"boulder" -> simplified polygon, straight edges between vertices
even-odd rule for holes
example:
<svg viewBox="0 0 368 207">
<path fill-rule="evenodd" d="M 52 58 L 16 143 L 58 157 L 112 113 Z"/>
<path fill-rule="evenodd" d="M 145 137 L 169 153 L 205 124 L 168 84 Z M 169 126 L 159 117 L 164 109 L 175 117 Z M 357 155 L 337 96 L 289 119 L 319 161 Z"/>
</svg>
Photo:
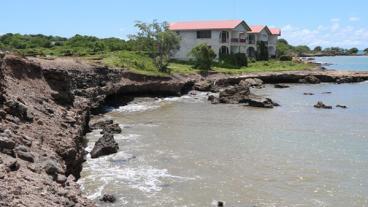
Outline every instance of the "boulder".
<svg viewBox="0 0 368 207">
<path fill-rule="evenodd" d="M 56 161 L 52 160 L 48 160 L 43 163 L 43 168 L 47 174 L 54 176 L 58 173 L 61 173 L 62 171 L 61 167 L 59 165 Z"/>
<path fill-rule="evenodd" d="M 29 121 L 29 122 L 33 121 L 33 116 L 29 111 L 27 107 L 22 103 L 15 101 L 7 101 L 6 104 L 7 108 L 5 108 L 5 111 L 10 114 L 19 118 L 22 120 Z"/>
<path fill-rule="evenodd" d="M 323 102 L 319 101 L 318 100 L 317 104 L 314 105 L 315 108 L 324 109 L 332 109 L 332 106 L 325 105 Z"/>
<path fill-rule="evenodd" d="M 267 108 L 273 108 L 275 106 L 279 106 L 279 104 L 275 103 L 270 99 L 269 98 L 257 97 L 252 97 L 247 100 L 248 106 L 254 107 Z"/>
<path fill-rule="evenodd" d="M 90 153 L 91 154 L 91 158 L 97 158 L 101 156 L 109 155 L 117 152 L 119 148 L 118 143 L 116 143 L 112 134 L 106 133 L 95 143 L 94 147 Z"/>
<path fill-rule="evenodd" d="M 248 99 L 248 97 L 250 94 L 250 90 L 248 85 L 244 84 L 245 85 L 237 85 L 228 87 L 219 93 L 219 102 L 221 103 L 232 104 L 236 104 L 240 103 L 244 100 Z"/>
<path fill-rule="evenodd" d="M 194 90 L 201 91 L 211 91 L 211 90 L 213 83 L 210 81 L 198 81 L 200 82 L 196 82 L 193 87 Z"/>
<path fill-rule="evenodd" d="M 288 88 L 291 86 L 280 84 L 276 84 L 275 83 L 274 88 L 280 88 L 280 89 L 284 88 Z"/>
<path fill-rule="evenodd" d="M 92 123 L 90 124 L 90 128 L 93 129 L 103 129 L 105 126 L 113 124 L 113 120 L 109 119 L 107 120 L 98 121 L 94 123 Z"/>
<path fill-rule="evenodd" d="M 114 124 L 108 125 L 104 127 L 102 132 L 100 133 L 104 134 L 107 133 L 114 134 L 118 134 L 122 132 L 122 130 L 120 126 L 118 126 L 120 125 L 116 123 Z"/>
<path fill-rule="evenodd" d="M 319 84 L 321 81 L 316 77 L 312 75 L 311 75 L 304 77 L 305 78 L 299 80 L 299 82 L 303 83 L 314 84 Z"/>
<path fill-rule="evenodd" d="M 56 178 L 55 179 L 56 182 L 62 184 L 64 184 L 65 183 L 67 179 L 65 175 L 61 174 L 57 174 Z"/>
<path fill-rule="evenodd" d="M 15 147 L 15 143 L 14 140 L 6 136 L 0 135 L 0 149 L 13 149 Z"/>
<path fill-rule="evenodd" d="M 261 79 L 257 78 L 247 78 L 247 79 L 240 81 L 239 85 L 244 86 L 258 87 L 262 87 L 263 85 L 263 81 Z"/>
<path fill-rule="evenodd" d="M 18 146 L 14 149 L 15 153 L 17 156 L 19 158 L 26 161 L 31 162 L 33 163 L 34 161 L 34 156 L 29 150 L 26 146 L 22 145 Z"/>
<path fill-rule="evenodd" d="M 115 196 L 111 194 L 104 194 L 102 198 L 98 199 L 101 201 L 105 202 L 114 203 L 116 200 Z"/>
</svg>

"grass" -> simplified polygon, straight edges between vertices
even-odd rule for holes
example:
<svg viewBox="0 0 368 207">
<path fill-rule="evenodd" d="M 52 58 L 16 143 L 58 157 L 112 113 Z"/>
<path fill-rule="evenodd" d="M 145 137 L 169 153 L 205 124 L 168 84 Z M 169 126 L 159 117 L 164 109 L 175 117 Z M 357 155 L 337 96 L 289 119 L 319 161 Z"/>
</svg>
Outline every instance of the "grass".
<svg viewBox="0 0 368 207">
<path fill-rule="evenodd" d="M 268 61 L 258 61 L 253 63 L 249 63 L 248 67 L 243 67 L 238 69 L 234 69 L 219 67 L 214 67 L 212 71 L 221 73 L 232 74 L 252 73 L 261 72 L 273 72 L 290 71 L 294 71 L 305 70 L 313 68 L 314 66 L 313 64 L 297 63 L 290 61 L 284 61 L 270 60 Z M 200 71 L 197 69 L 193 69 L 190 64 L 180 63 L 170 63 L 169 67 L 172 73 L 189 74 L 197 73 Z"/>
<path fill-rule="evenodd" d="M 124 51 L 121 51 L 117 52 L 113 52 L 103 55 L 102 60 L 103 63 L 107 66 L 113 68 L 125 68 L 137 73 L 146 75 L 157 76 L 168 76 L 168 74 L 159 71 L 151 58 L 145 55 L 134 52 Z"/>
<path fill-rule="evenodd" d="M 143 54 L 138 52 L 126 51 L 119 51 L 115 52 L 108 52 L 100 54 L 92 55 L 87 55 L 80 58 L 90 61 L 97 61 L 111 68 L 122 69 L 128 69 L 136 73 L 153 76 L 161 76 L 159 77 L 168 76 L 171 74 L 182 74 L 187 75 L 192 74 L 196 74 L 201 71 L 197 69 L 194 69 L 190 63 L 183 61 L 172 61 L 168 66 L 170 73 L 165 73 L 159 71 L 151 58 Z M 237 69 L 228 68 L 220 67 L 213 67 L 212 71 L 215 72 L 229 74 L 256 73 L 257 72 L 269 72 L 292 71 L 305 70 L 313 68 L 314 64 L 296 63 L 291 61 L 287 61 L 269 60 L 270 61 L 265 61 L 249 62 L 248 67 L 244 67 Z M 56 51 L 54 50 L 52 55 L 57 56 L 60 51 Z"/>
</svg>

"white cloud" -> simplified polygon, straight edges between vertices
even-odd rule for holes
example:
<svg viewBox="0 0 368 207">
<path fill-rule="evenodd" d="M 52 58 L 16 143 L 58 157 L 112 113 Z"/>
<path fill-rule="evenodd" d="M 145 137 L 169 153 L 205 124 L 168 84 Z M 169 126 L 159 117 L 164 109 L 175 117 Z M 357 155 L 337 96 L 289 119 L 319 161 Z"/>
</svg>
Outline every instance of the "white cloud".
<svg viewBox="0 0 368 207">
<path fill-rule="evenodd" d="M 361 27 L 350 25 L 340 24 L 339 20 L 335 19 L 331 19 L 330 24 L 326 25 L 319 25 L 314 28 L 308 28 L 298 27 L 289 24 L 282 27 L 282 38 L 285 38 L 290 44 L 295 45 L 307 45 L 311 47 L 319 46 L 326 47 L 330 47 L 335 46 L 347 48 L 355 47 L 362 48 L 368 48 L 368 27 Z"/>
<path fill-rule="evenodd" d="M 352 22 L 357 21 L 361 20 L 360 19 L 359 17 L 353 16 L 351 17 L 349 17 L 349 21 L 354 21 Z"/>
</svg>

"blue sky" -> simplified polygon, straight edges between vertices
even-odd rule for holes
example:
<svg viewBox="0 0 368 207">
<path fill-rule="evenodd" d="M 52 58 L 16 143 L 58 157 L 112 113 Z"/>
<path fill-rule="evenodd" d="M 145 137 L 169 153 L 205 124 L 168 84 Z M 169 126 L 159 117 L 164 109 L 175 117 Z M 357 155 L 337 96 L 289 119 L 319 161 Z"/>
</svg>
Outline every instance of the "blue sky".
<svg viewBox="0 0 368 207">
<path fill-rule="evenodd" d="M 282 28 L 282 37 L 286 39 L 293 44 L 306 44 L 310 46 L 321 45 L 325 47 L 332 46 L 368 48 L 368 0 L 360 0 L 341 1 L 335 0 L 311 0 L 307 1 L 285 0 L 272 1 L 240 0 L 175 0 L 73 0 L 1 0 L 0 7 L 0 34 L 9 33 L 35 34 L 39 33 L 51 35 L 57 35 L 69 37 L 78 34 L 92 35 L 100 37 L 115 37 L 124 38 L 135 32 L 134 24 L 135 20 L 148 21 L 155 19 L 162 21 L 206 20 L 221 19 L 243 19 L 249 24 L 265 24 Z"/>
</svg>

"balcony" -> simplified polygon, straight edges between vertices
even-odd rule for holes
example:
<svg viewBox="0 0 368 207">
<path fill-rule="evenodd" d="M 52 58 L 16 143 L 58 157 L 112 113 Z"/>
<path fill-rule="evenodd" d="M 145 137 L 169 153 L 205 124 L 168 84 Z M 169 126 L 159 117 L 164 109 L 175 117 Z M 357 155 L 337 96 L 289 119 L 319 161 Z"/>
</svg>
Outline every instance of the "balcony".
<svg viewBox="0 0 368 207">
<path fill-rule="evenodd" d="M 245 44 L 246 43 L 246 39 L 240 38 L 231 38 L 231 43 L 238 43 Z"/>
<path fill-rule="evenodd" d="M 255 40 L 253 39 L 249 39 L 248 42 L 250 44 L 255 44 Z"/>
</svg>

